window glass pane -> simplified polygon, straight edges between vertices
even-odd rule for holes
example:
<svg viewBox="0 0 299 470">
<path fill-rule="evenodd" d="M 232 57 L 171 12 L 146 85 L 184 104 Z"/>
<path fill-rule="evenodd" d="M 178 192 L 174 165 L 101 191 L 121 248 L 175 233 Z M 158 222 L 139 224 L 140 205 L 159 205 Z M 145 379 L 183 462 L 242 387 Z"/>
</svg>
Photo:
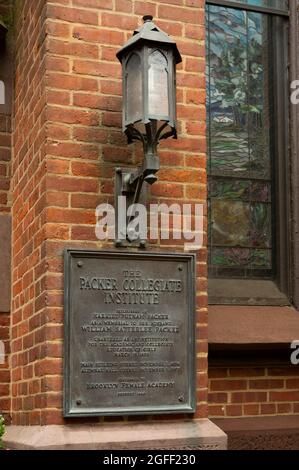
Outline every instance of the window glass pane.
<svg viewBox="0 0 299 470">
<path fill-rule="evenodd" d="M 210 268 L 212 276 L 218 277 L 233 276 L 245 278 L 263 277 L 270 278 L 273 272 L 272 197 L 273 188 L 271 183 L 273 154 L 271 138 L 272 116 L 270 94 L 270 63 L 269 18 L 265 14 L 211 5 L 207 6 L 207 74 L 208 94 L 207 98 L 209 198 L 209 230 Z"/>
<path fill-rule="evenodd" d="M 163 116 L 167 117 L 169 115 L 168 102 L 169 104 L 168 93 L 168 63 L 166 58 L 162 52 L 158 50 L 153 50 L 149 56 L 149 60 L 148 83 L 149 91 L 148 95 L 149 97 L 148 108 L 149 115 L 154 117 L 157 116 Z"/>
<path fill-rule="evenodd" d="M 142 101 L 142 84 L 141 61 L 139 55 L 133 53 L 128 60 L 126 67 L 126 100 L 127 104 L 126 113 L 126 121 L 131 123 L 140 120 L 142 117 L 143 106 Z"/>
</svg>

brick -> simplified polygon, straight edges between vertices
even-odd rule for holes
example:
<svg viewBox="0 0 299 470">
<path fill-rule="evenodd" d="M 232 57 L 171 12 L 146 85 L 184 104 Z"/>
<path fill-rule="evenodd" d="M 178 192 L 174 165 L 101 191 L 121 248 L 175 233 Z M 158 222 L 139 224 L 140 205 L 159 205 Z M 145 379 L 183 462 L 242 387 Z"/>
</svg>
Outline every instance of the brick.
<svg viewBox="0 0 299 470">
<path fill-rule="evenodd" d="M 78 90 L 87 91 L 98 91 L 98 83 L 96 79 L 90 78 L 73 76 L 73 75 L 54 73 L 56 74 L 49 73 L 47 80 L 47 85 L 54 88 Z"/>
<path fill-rule="evenodd" d="M 172 20 L 183 21 L 181 22 L 196 24 L 201 22 L 203 17 L 203 12 L 197 11 L 193 11 L 182 8 L 177 7 L 169 8 L 169 6 L 159 5 L 158 8 L 158 14 L 160 18 L 164 18 L 168 20 Z"/>
<path fill-rule="evenodd" d="M 73 71 L 78 74 L 97 76 L 104 77 L 111 77 L 111 75 L 114 77 L 121 77 L 121 66 L 117 63 L 114 64 L 101 62 L 82 60 L 75 60 L 73 63 Z"/>
<path fill-rule="evenodd" d="M 79 141 L 91 143 L 105 143 L 107 140 L 107 132 L 98 128 L 82 127 L 76 127 L 73 132 L 74 138 L 75 139 Z"/>
<path fill-rule="evenodd" d="M 99 119 L 98 113 L 89 111 L 83 111 L 75 109 L 59 108 L 53 106 L 49 106 L 48 109 L 47 116 L 49 121 L 59 122 L 71 124 L 78 124 L 95 126 L 98 125 Z"/>
<path fill-rule="evenodd" d="M 71 28 L 70 25 L 64 23 L 60 23 L 48 19 L 46 28 L 48 34 L 55 37 L 68 38 L 70 35 Z"/>
<path fill-rule="evenodd" d="M 193 91 L 188 90 L 186 94 L 186 103 L 189 105 L 204 105 L 206 98 L 205 92 L 203 92 L 200 90 L 191 90 Z M 184 111 L 181 112 L 181 116 L 182 118 L 187 117 L 188 109 L 184 108 Z"/>
<path fill-rule="evenodd" d="M 115 0 L 115 8 L 117 12 L 121 11 L 127 13 L 132 13 L 133 5 L 131 0 Z"/>
<path fill-rule="evenodd" d="M 299 369 L 297 366 L 293 366 L 291 367 L 274 368 L 270 367 L 268 369 L 268 375 L 271 376 L 287 376 L 285 377 L 291 376 L 295 377 L 299 376 Z"/>
<path fill-rule="evenodd" d="M 124 163 L 124 162 L 128 163 L 130 162 L 132 157 L 130 154 L 130 150 L 127 148 L 114 147 L 110 146 L 105 146 L 103 149 L 103 160 L 110 163 L 112 162 L 117 163 Z"/>
<path fill-rule="evenodd" d="M 210 379 L 215 378 L 222 378 L 227 377 L 228 373 L 227 368 L 211 368 L 210 366 L 209 371 L 209 377 Z"/>
<path fill-rule="evenodd" d="M 122 85 L 120 81 L 102 80 L 101 79 L 100 85 L 100 89 L 101 93 L 105 94 L 118 95 L 122 96 Z"/>
<path fill-rule="evenodd" d="M 170 181 L 168 182 L 174 181 L 179 182 L 192 183 L 197 182 L 200 178 L 199 173 L 193 170 L 194 171 L 188 170 L 181 170 L 173 169 L 167 168 L 169 169 L 161 169 L 159 172 L 159 180 L 162 181 Z"/>
<path fill-rule="evenodd" d="M 209 403 L 213 404 L 218 403 L 227 403 L 228 401 L 228 394 L 224 393 L 209 393 L 208 398 Z"/>
<path fill-rule="evenodd" d="M 286 388 L 289 389 L 297 389 L 298 391 L 299 387 L 299 378 L 297 379 L 287 379 L 286 382 Z"/>
<path fill-rule="evenodd" d="M 123 32 L 116 31 L 112 30 L 108 30 L 85 27 L 75 26 L 73 30 L 73 37 L 77 39 L 92 43 L 100 44 L 115 45 L 121 46 L 124 42 L 125 37 Z"/>
<path fill-rule="evenodd" d="M 110 13 L 104 13 L 106 12 L 102 13 L 101 25 L 106 27 L 115 28 L 120 28 L 118 29 L 133 31 L 136 27 L 136 20 L 130 16 L 120 15 L 122 14 Z"/>
<path fill-rule="evenodd" d="M 243 409 L 244 415 L 251 416 L 259 415 L 260 409 L 260 405 L 256 404 L 251 404 L 249 405 L 245 404 Z"/>
<path fill-rule="evenodd" d="M 61 375 L 62 371 L 62 361 L 58 359 L 48 359 L 50 358 L 37 362 L 36 363 L 34 367 L 35 371 L 35 375 L 38 377 L 42 377 L 48 375 Z"/>
<path fill-rule="evenodd" d="M 294 413 L 299 413 L 299 403 L 294 403 Z"/>
<path fill-rule="evenodd" d="M 70 162 L 63 160 L 48 159 L 47 162 L 47 168 L 49 173 L 61 174 L 65 174 L 69 173 Z"/>
<path fill-rule="evenodd" d="M 224 407 L 217 405 L 210 405 L 209 403 L 208 410 L 208 414 L 210 418 L 215 417 L 222 417 L 225 415 L 225 411 Z"/>
<path fill-rule="evenodd" d="M 60 124 L 48 124 L 47 129 L 47 131 L 49 139 L 58 140 L 70 140 L 70 129 L 68 126 L 64 126 Z"/>
<path fill-rule="evenodd" d="M 204 134 L 206 129 L 206 127 L 205 123 L 188 121 L 186 124 L 186 130 L 188 134 L 195 135 Z"/>
<path fill-rule="evenodd" d="M 87 10 L 72 8 L 68 8 L 60 6 L 48 5 L 47 10 L 48 17 L 57 19 L 73 23 L 80 23 L 94 25 L 98 25 L 98 16 L 97 12 L 92 12 Z"/>
<path fill-rule="evenodd" d="M 140 1 L 136 0 L 134 2 L 134 13 L 138 15 L 150 14 L 151 15 L 155 18 L 155 22 L 156 20 L 157 2 L 154 1 L 150 2 L 146 2 L 146 13 L 145 10 L 145 6 L 144 1 Z"/>
<path fill-rule="evenodd" d="M 52 239 L 59 239 L 68 240 L 69 236 L 69 229 L 68 225 L 47 224 L 46 226 L 45 233 L 46 237 Z"/>
<path fill-rule="evenodd" d="M 151 189 L 151 194 L 154 196 L 166 197 L 175 198 L 179 198 L 183 197 L 183 188 L 182 186 L 171 183 L 161 185 L 163 184 L 156 183 Z"/>
<path fill-rule="evenodd" d="M 262 380 L 250 380 L 249 383 L 249 389 L 255 389 L 259 390 L 268 389 L 274 389 L 283 388 L 284 386 L 284 381 L 282 380 L 261 379 Z"/>
<path fill-rule="evenodd" d="M 62 377 L 58 376 L 52 377 L 47 376 L 49 377 L 43 377 L 41 381 L 41 392 L 59 392 L 61 389 L 62 391 Z"/>
<path fill-rule="evenodd" d="M 194 7 L 201 7 L 201 8 L 203 7 L 203 3 L 202 0 L 186 0 L 186 2 L 185 2 L 187 6 Z"/>
<path fill-rule="evenodd" d="M 51 71 L 66 72 L 66 73 L 70 71 L 70 63 L 69 59 L 65 58 L 55 57 L 48 57 L 46 63 L 46 65 L 47 69 Z"/>
<path fill-rule="evenodd" d="M 48 191 L 47 194 L 47 204 L 50 206 L 58 206 L 67 207 L 68 205 L 68 201 L 69 197 L 67 193 L 64 193 L 60 191 L 58 192 L 52 191 Z"/>
<path fill-rule="evenodd" d="M 202 200 L 206 200 L 206 188 L 204 187 L 200 187 L 200 185 L 193 185 L 195 186 L 188 185 L 186 189 L 186 196 L 190 201 L 190 199 L 202 201 Z"/>
<path fill-rule="evenodd" d="M 265 392 L 233 392 L 231 395 L 231 399 L 232 403 L 253 403 L 266 402 L 267 400 L 267 393 Z M 270 400 L 272 401 L 271 398 L 270 396 Z"/>
<path fill-rule="evenodd" d="M 54 190 L 58 190 L 74 192 L 97 192 L 98 186 L 98 180 L 78 178 L 54 176 L 49 176 L 47 179 L 47 184 L 49 189 Z"/>
<path fill-rule="evenodd" d="M 94 241 L 96 240 L 95 227 L 79 226 L 72 228 L 71 236 L 73 240 L 90 240 Z"/>
<path fill-rule="evenodd" d="M 105 112 L 103 115 L 102 122 L 104 126 L 111 127 L 115 127 L 120 128 L 121 126 L 122 118 L 120 113 L 113 113 Z"/>
<path fill-rule="evenodd" d="M 98 177 L 100 176 L 100 169 L 98 164 L 89 163 L 73 162 L 72 164 L 71 171 L 72 169 L 72 174 L 77 176 Z"/>
<path fill-rule="evenodd" d="M 231 404 L 233 405 L 228 405 L 227 404 L 226 411 L 227 416 L 232 416 L 230 417 L 237 416 L 242 416 L 242 406 L 240 405 L 235 405 Z"/>
<path fill-rule="evenodd" d="M 85 93 L 86 94 L 80 93 L 75 93 L 74 96 L 73 101 L 75 106 L 84 107 L 82 108 L 100 109 L 101 97 L 102 96 L 97 95 L 93 95 Z"/>
<path fill-rule="evenodd" d="M 71 206 L 74 208 L 80 208 L 95 209 L 101 201 L 98 195 L 84 194 L 73 194 L 71 198 Z"/>
<path fill-rule="evenodd" d="M 282 414 L 288 414 L 292 413 L 292 404 L 290 403 L 278 403 L 277 406 L 277 413 Z"/>
<path fill-rule="evenodd" d="M 258 377 L 266 375 L 265 373 L 265 369 L 263 368 L 251 368 L 245 367 L 247 368 L 237 368 L 229 369 L 229 373 L 230 377 Z"/>
<path fill-rule="evenodd" d="M 97 44 L 91 44 L 75 43 L 67 41 L 57 40 L 52 38 L 48 40 L 48 46 L 49 52 L 56 55 L 64 56 L 85 57 L 83 58 L 98 59 L 99 57 L 99 49 Z"/>
<path fill-rule="evenodd" d="M 112 0 L 73 0 L 73 4 L 75 5 L 92 8 L 97 9 L 105 9 L 112 10 L 113 6 L 113 4 Z"/>
<path fill-rule="evenodd" d="M 198 25 L 186 24 L 185 27 L 185 34 L 187 38 L 195 39 L 199 41 L 204 39 L 204 34 L 205 36 L 204 29 L 203 30 L 202 26 Z"/>
<path fill-rule="evenodd" d="M 49 155 L 60 157 L 69 158 L 78 158 L 96 160 L 98 157 L 98 148 L 93 145 L 84 144 L 80 143 L 49 143 L 47 148 Z M 70 165 L 66 161 L 65 165 Z"/>
<path fill-rule="evenodd" d="M 118 48 L 117 47 L 103 46 L 101 48 L 101 59 L 104 61 L 115 62 L 116 60 L 116 53 L 118 52 Z"/>
<path fill-rule="evenodd" d="M 52 223 L 58 223 L 81 224 L 95 224 L 95 219 L 96 217 L 94 211 L 80 210 L 71 210 L 55 208 L 47 208 L 47 220 Z"/>
<path fill-rule="evenodd" d="M 212 379 L 210 383 L 210 387 L 211 391 L 221 391 L 240 390 L 246 390 L 247 388 L 247 381 L 245 380 L 218 380 Z"/>
<path fill-rule="evenodd" d="M 69 91 L 65 90 L 61 91 L 61 90 L 54 89 L 56 90 L 48 89 L 47 92 L 47 99 L 49 104 L 60 105 L 66 105 L 67 106 L 71 104 L 71 95 Z"/>
<path fill-rule="evenodd" d="M 270 391 L 269 395 L 269 399 L 270 401 L 279 402 L 283 402 L 285 401 L 290 402 L 295 401 L 299 401 L 299 391 L 281 391 L 277 392 L 273 391 L 274 392 Z"/>
<path fill-rule="evenodd" d="M 274 404 L 261 404 L 261 414 L 263 415 L 276 414 L 276 405 Z"/>
</svg>

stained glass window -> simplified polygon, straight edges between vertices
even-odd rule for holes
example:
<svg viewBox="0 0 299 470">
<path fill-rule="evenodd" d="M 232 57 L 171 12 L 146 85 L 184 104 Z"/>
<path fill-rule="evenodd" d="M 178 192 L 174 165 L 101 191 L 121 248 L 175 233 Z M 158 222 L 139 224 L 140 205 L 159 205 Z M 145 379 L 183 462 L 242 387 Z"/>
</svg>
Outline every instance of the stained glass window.
<svg viewBox="0 0 299 470">
<path fill-rule="evenodd" d="M 214 277 L 272 278 L 275 265 L 274 252 L 275 238 L 273 232 L 273 216 L 274 188 L 272 177 L 274 169 L 273 146 L 271 137 L 272 121 L 271 78 L 271 65 L 270 32 L 268 15 L 262 13 L 214 5 L 207 5 L 207 98 L 209 206 L 209 254 L 210 274 Z M 255 4 L 264 3 L 256 0 Z"/>
</svg>

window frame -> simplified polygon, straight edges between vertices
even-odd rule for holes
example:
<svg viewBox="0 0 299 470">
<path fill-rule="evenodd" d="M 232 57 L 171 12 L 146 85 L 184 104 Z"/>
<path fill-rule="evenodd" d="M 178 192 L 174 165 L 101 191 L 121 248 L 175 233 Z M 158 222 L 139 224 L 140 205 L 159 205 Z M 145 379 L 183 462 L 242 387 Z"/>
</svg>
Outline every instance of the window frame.
<svg viewBox="0 0 299 470">
<path fill-rule="evenodd" d="M 233 305 L 276 305 L 283 306 L 292 304 L 299 305 L 299 290 L 296 286 L 293 277 L 299 281 L 299 203 L 294 196 L 295 178 L 299 181 L 299 162 L 296 162 L 296 176 L 290 172 L 290 165 L 294 166 L 292 162 L 293 153 L 290 148 L 290 137 L 294 139 L 295 121 L 299 127 L 299 109 L 296 114 L 296 121 L 292 117 L 289 94 L 290 86 L 289 58 L 297 55 L 291 49 L 290 38 L 291 20 L 287 21 L 291 12 L 296 11 L 295 1 L 291 2 L 289 11 L 278 10 L 270 7 L 259 7 L 245 4 L 241 1 L 237 3 L 227 0 L 206 1 L 206 4 L 257 12 L 275 16 L 271 22 L 271 38 L 276 39 L 275 56 L 273 53 L 273 70 L 283 67 L 285 74 L 273 73 L 273 91 L 274 101 L 273 106 L 274 116 L 272 133 L 275 137 L 275 156 L 274 160 L 275 176 L 272 183 L 276 187 L 274 204 L 275 208 L 275 227 L 276 245 L 275 249 L 276 263 L 275 279 L 261 282 L 257 280 L 238 279 L 233 288 L 228 289 L 230 278 L 216 278 L 208 277 L 209 293 L 209 304 L 214 305 L 224 304 Z M 273 31 L 278 20 L 281 22 L 283 40 Z M 294 223 L 290 223 L 295 209 L 298 220 Z M 296 57 L 296 69 L 299 73 L 299 62 Z M 297 249 L 293 250 L 294 238 L 296 239 Z M 296 146 L 299 151 L 299 141 L 297 137 Z M 291 201 L 295 202 L 295 208 L 291 207 Z M 277 287 L 282 295 L 277 296 Z M 243 296 L 247 288 L 248 296 Z M 286 21 L 280 21 L 282 16 Z M 254 289 L 253 282 L 258 288 Z M 299 191 L 299 182 L 296 183 Z M 286 93 L 281 93 L 282 88 Z"/>
<path fill-rule="evenodd" d="M 241 1 L 219 0 L 206 0 L 206 4 L 210 4 L 215 5 L 222 6 L 230 8 L 234 8 L 243 10 L 256 12 L 260 13 L 264 13 L 272 15 L 284 16 L 289 17 L 290 15 L 290 8 L 287 10 L 274 8 L 272 7 L 266 7 L 254 5 L 250 5 L 245 3 Z"/>
<path fill-rule="evenodd" d="M 299 105 L 290 105 L 290 162 L 292 170 L 291 173 L 291 189 L 292 211 L 291 238 L 291 256 L 292 261 L 291 268 L 291 286 L 292 302 L 296 309 L 299 309 L 299 199 L 299 162 L 298 158 L 299 152 Z M 289 67 L 290 83 L 299 78 L 299 61 L 297 45 L 299 40 L 299 19 L 298 14 L 299 0 L 292 0 L 289 4 L 290 13 L 289 26 Z"/>
</svg>

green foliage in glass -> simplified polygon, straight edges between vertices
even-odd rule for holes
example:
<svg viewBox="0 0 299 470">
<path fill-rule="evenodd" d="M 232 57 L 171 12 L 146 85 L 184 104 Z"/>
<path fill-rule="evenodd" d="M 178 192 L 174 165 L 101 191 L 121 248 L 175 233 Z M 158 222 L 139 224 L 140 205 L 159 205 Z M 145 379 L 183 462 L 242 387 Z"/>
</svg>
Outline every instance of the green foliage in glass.
<svg viewBox="0 0 299 470">
<path fill-rule="evenodd" d="M 0 449 L 4 448 L 3 447 L 3 443 L 2 439 L 4 435 L 5 431 L 5 426 L 4 419 L 2 415 L 0 415 Z"/>
<path fill-rule="evenodd" d="M 261 85 L 261 76 L 263 72 L 261 61 L 261 46 L 253 37 L 249 42 L 246 49 L 239 39 L 228 45 L 224 45 L 221 54 L 220 59 L 217 65 L 217 70 L 212 72 L 215 83 L 215 87 L 222 96 L 220 107 L 223 109 L 231 108 L 233 110 L 234 120 L 236 125 L 244 125 L 244 123 L 257 127 L 261 127 L 261 116 L 263 109 L 263 91 Z"/>
</svg>

